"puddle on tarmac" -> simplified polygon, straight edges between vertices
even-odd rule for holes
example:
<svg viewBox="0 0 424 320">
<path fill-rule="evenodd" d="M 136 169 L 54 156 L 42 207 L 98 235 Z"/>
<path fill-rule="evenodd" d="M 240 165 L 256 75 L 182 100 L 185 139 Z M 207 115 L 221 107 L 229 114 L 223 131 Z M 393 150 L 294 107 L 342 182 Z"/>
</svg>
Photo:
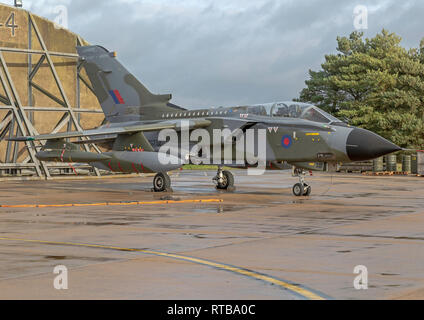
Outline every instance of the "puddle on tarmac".
<svg viewBox="0 0 424 320">
<path fill-rule="evenodd" d="M 162 201 L 181 201 L 182 199 L 178 197 L 170 196 L 172 195 L 166 195 L 168 196 L 163 196 L 159 198 Z"/>
<path fill-rule="evenodd" d="M 126 226 L 130 225 L 130 223 L 126 223 L 108 222 L 83 222 L 85 223 L 80 223 L 81 224 L 89 226 Z M 74 223 L 74 224 L 78 224 L 79 223 Z"/>
<path fill-rule="evenodd" d="M 278 201 L 270 202 L 270 204 L 283 205 L 299 204 L 303 204 L 307 201 L 309 201 L 312 199 L 301 199 L 299 200 L 282 201 Z"/>
<path fill-rule="evenodd" d="M 195 229 L 200 229 L 205 227 L 206 226 L 194 225 L 186 225 L 168 224 L 155 224 L 151 226 L 157 228 L 171 229 L 182 230 L 188 229 L 186 230 Z"/>
<path fill-rule="evenodd" d="M 228 236 L 223 235 L 209 234 L 197 234 L 187 233 L 183 235 L 187 236 L 192 237 L 196 239 L 201 239 L 201 240 L 205 239 L 212 240 L 230 240 L 243 238 L 244 239 L 259 239 L 258 237 L 250 236 L 241 236 L 243 237 L 236 236 L 232 236 L 228 235 Z"/>
<path fill-rule="evenodd" d="M 250 209 L 264 209 L 268 207 L 264 206 L 252 206 L 254 205 L 248 206 L 224 205 L 218 205 L 220 206 L 200 207 L 191 209 L 191 212 L 196 213 L 216 213 L 221 214 L 233 212 L 237 212 Z"/>
<path fill-rule="evenodd" d="M 10 220 L 3 220 L 1 221 L 7 223 L 28 224 L 38 224 L 55 225 L 68 226 L 66 225 L 77 226 L 96 226 L 94 227 L 103 226 L 126 226 L 131 225 L 134 223 L 124 222 L 93 222 L 87 221 L 65 222 L 61 222 L 45 221 L 23 220 L 14 220 L 8 219 Z M 148 220 L 146 219 L 138 219 L 137 222 L 141 220 Z"/>
<path fill-rule="evenodd" d="M 359 193 L 357 194 L 347 194 L 340 196 L 333 196 L 336 197 L 341 197 L 349 199 L 358 198 L 367 198 L 374 197 L 372 198 L 381 197 L 381 194 L 375 193 Z"/>
<path fill-rule="evenodd" d="M 89 261 L 104 262 L 108 262 L 118 260 L 114 258 L 100 257 L 85 257 L 65 256 L 44 256 L 44 259 L 49 260 L 61 261 L 62 260 L 82 260 Z"/>
<path fill-rule="evenodd" d="M 65 260 L 68 258 L 65 256 L 46 256 L 43 258 L 50 260 Z"/>
</svg>

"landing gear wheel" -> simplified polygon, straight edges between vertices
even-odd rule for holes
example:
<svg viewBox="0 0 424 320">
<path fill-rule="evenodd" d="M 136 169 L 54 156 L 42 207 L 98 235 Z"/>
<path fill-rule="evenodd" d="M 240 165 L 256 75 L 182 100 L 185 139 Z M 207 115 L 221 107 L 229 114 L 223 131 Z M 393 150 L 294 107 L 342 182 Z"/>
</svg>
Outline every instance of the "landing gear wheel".
<svg viewBox="0 0 424 320">
<path fill-rule="evenodd" d="M 300 197 L 304 195 L 304 188 L 302 184 L 300 183 L 296 184 L 295 184 L 293 188 L 293 194 L 298 197 Z"/>
<path fill-rule="evenodd" d="M 305 190 L 304 192 L 304 196 L 310 196 L 312 190 L 311 186 L 307 185 L 305 185 L 304 190 Z"/>
<path fill-rule="evenodd" d="M 153 188 L 155 192 L 165 192 L 171 190 L 171 180 L 168 174 L 166 173 L 159 173 L 154 177 L 153 184 Z"/>
<path fill-rule="evenodd" d="M 226 190 L 230 189 L 234 187 L 234 177 L 232 173 L 228 171 L 223 171 L 222 173 L 222 177 L 223 178 L 219 179 L 218 178 L 217 189 L 222 190 Z"/>
<path fill-rule="evenodd" d="M 304 185 L 300 183 L 299 183 L 295 185 L 294 184 L 293 190 L 293 194 L 298 197 L 305 196 L 310 196 L 312 190 L 311 186 L 310 186 L 306 184 Z"/>
</svg>

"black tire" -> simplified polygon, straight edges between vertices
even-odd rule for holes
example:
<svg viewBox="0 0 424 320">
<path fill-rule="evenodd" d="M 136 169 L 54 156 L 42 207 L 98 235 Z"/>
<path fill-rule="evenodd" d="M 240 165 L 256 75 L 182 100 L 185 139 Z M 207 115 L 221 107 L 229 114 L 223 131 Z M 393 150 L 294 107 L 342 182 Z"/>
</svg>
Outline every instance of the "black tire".
<svg viewBox="0 0 424 320">
<path fill-rule="evenodd" d="M 164 192 L 170 189 L 171 185 L 171 180 L 168 174 L 164 173 L 158 173 L 154 178 L 153 183 L 154 191 L 157 192 Z"/>
<path fill-rule="evenodd" d="M 228 189 L 233 187 L 234 185 L 234 177 L 232 173 L 228 171 L 223 171 L 223 181 L 222 183 L 218 183 L 217 188 L 221 190 L 228 190 Z"/>
<path fill-rule="evenodd" d="M 293 188 L 293 193 L 295 196 L 300 197 L 304 195 L 304 186 L 300 183 L 296 184 L 295 184 Z"/>
<path fill-rule="evenodd" d="M 305 185 L 305 189 L 304 196 L 310 196 L 311 194 L 312 189 L 311 186 L 307 185 Z"/>
</svg>

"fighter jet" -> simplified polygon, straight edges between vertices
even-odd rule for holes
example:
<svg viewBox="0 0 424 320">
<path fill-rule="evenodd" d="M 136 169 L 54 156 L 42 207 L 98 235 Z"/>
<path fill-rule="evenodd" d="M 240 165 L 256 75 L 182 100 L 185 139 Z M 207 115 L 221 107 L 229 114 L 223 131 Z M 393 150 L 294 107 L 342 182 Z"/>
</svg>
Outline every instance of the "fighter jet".
<svg viewBox="0 0 424 320">
<path fill-rule="evenodd" d="M 337 163 L 370 160 L 402 149 L 398 146 L 372 132 L 349 125 L 313 105 L 293 102 L 281 102 L 239 106 L 189 110 L 170 103 L 172 98 L 171 94 L 161 95 L 153 94 L 117 60 L 115 52 L 111 52 L 100 46 L 84 46 L 77 49 L 82 66 L 85 70 L 105 115 L 107 123 L 95 129 L 76 132 L 69 132 L 26 137 L 14 137 L 13 141 L 46 141 L 36 156 L 42 161 L 89 163 L 93 167 L 114 172 L 127 173 L 156 173 L 153 182 L 153 191 L 162 192 L 171 190 L 171 180 L 167 172 L 178 169 L 195 158 L 202 158 L 205 149 L 209 148 L 210 154 L 215 146 L 216 141 L 211 141 L 193 154 L 191 141 L 188 149 L 180 143 L 173 147 L 180 149 L 175 153 L 167 154 L 167 162 L 163 161 L 164 152 L 161 148 L 167 143 L 159 138 L 164 130 L 174 130 L 181 139 L 185 131 L 192 133 L 200 128 L 212 136 L 217 129 L 226 129 L 237 136 L 232 135 L 222 138 L 234 148 L 239 140 L 239 136 L 249 131 L 266 133 L 265 146 L 259 140 L 253 144 L 253 150 L 256 154 L 263 148 L 262 156 L 266 169 L 284 169 L 288 165 L 292 166 L 294 175 L 300 180 L 293 186 L 294 196 L 310 196 L 312 187 L 304 180 L 308 170 L 325 170 Z M 212 162 L 218 166 L 217 174 L 213 180 L 219 190 L 231 190 L 234 186 L 234 178 L 231 172 L 223 169 L 224 165 L 228 167 L 248 168 L 252 166 L 248 161 L 231 156 L 226 158 L 224 154 Z M 99 144 L 109 149 L 101 154 L 81 151 L 79 144 Z M 80 139 L 69 143 L 69 139 Z"/>
</svg>

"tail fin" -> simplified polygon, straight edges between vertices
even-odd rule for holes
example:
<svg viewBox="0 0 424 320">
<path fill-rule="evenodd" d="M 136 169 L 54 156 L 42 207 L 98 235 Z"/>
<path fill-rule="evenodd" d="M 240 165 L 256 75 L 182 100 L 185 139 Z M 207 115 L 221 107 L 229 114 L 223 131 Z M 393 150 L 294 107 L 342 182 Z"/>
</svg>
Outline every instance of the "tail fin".
<svg viewBox="0 0 424 320">
<path fill-rule="evenodd" d="M 153 94 L 129 72 L 122 65 L 115 57 L 115 53 L 111 52 L 100 46 L 85 46 L 81 47 L 77 47 L 78 54 L 84 62 L 83 65 L 90 80 L 95 93 L 100 103 L 107 120 L 111 122 L 120 122 L 141 120 L 142 118 L 160 111 L 164 112 L 180 108 L 168 103 L 173 96 L 169 94 L 165 95 L 157 95 Z"/>
</svg>

